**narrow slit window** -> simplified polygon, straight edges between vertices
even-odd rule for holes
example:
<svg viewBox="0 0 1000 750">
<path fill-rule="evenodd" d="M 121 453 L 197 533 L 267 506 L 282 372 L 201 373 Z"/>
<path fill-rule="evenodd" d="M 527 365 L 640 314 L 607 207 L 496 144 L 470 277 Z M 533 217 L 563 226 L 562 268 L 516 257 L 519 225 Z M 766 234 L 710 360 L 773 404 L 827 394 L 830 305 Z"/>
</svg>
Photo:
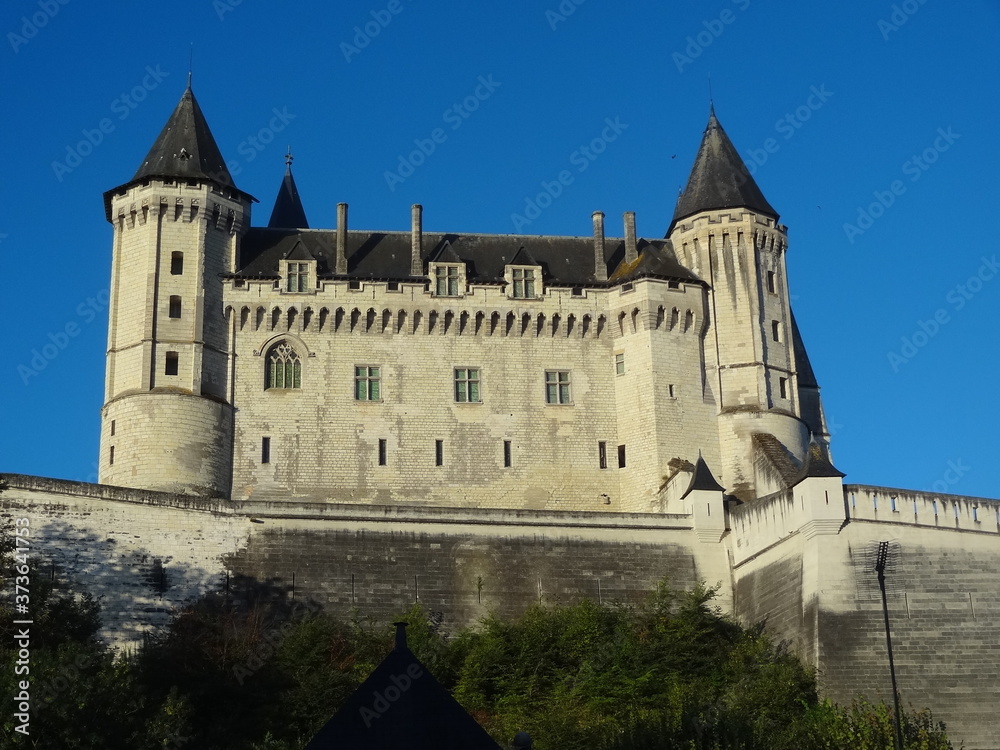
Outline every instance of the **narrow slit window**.
<svg viewBox="0 0 1000 750">
<path fill-rule="evenodd" d="M 767 289 L 769 293 L 776 293 L 776 275 L 774 271 L 767 271 Z"/>
<path fill-rule="evenodd" d="M 110 435 L 113 436 L 116 434 L 116 420 L 111 420 L 110 427 Z"/>
<path fill-rule="evenodd" d="M 771 327 L 772 339 L 776 342 L 780 342 L 781 340 L 780 322 L 777 320 L 771 320 Z"/>
<path fill-rule="evenodd" d="M 181 309 L 182 305 L 180 296 L 176 295 L 171 295 L 169 298 L 169 317 L 172 318 L 177 319 L 181 318 Z"/>
<path fill-rule="evenodd" d="M 435 466 L 443 466 L 443 451 L 444 441 L 439 439 L 435 441 Z"/>
<path fill-rule="evenodd" d="M 618 464 L 619 468 L 626 468 L 626 445 L 618 445 Z"/>
<path fill-rule="evenodd" d="M 607 445 L 605 441 L 601 441 L 598 443 L 599 463 L 599 469 L 608 469 L 607 460 Z"/>
<path fill-rule="evenodd" d="M 183 252 L 175 251 L 171 253 L 171 262 L 170 271 L 171 275 L 183 275 Z"/>
<path fill-rule="evenodd" d="M 113 465 L 114 464 L 115 452 L 115 448 L 114 446 L 110 446 L 109 453 L 109 465 Z"/>
<path fill-rule="evenodd" d="M 270 451 L 271 445 L 269 436 L 263 436 L 261 443 L 261 464 L 268 464 L 270 461 Z"/>
<path fill-rule="evenodd" d="M 787 378 L 781 377 L 779 380 L 779 394 L 782 399 L 787 399 L 788 395 Z"/>
<path fill-rule="evenodd" d="M 165 364 L 164 375 L 177 375 L 179 367 L 179 358 L 177 352 L 168 351 L 165 355 Z"/>
<path fill-rule="evenodd" d="M 508 468 L 512 466 L 512 445 L 510 440 L 503 440 L 503 455 L 504 467 Z"/>
<path fill-rule="evenodd" d="M 381 466 L 385 466 L 387 463 L 387 443 L 386 439 L 379 439 L 378 446 L 378 464 Z"/>
</svg>

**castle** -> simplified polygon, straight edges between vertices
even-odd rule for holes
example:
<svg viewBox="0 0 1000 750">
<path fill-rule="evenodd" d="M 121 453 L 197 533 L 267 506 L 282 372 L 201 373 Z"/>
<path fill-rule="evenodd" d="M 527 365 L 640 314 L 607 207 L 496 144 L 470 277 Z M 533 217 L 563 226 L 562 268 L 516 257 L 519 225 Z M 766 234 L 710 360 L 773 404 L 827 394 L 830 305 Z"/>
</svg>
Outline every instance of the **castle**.
<svg viewBox="0 0 1000 750">
<path fill-rule="evenodd" d="M 419 600 L 452 625 L 467 624 L 491 609 L 512 615 L 534 601 L 631 600 L 666 576 L 678 585 L 717 584 L 722 605 L 746 622 L 763 620 L 818 670 L 824 694 L 847 701 L 860 692 L 890 697 L 880 605 L 869 557 L 873 542 L 892 539 L 899 546 L 890 605 L 903 700 L 931 707 L 970 748 L 997 748 L 1000 632 L 1000 501 L 845 484 L 832 460 L 819 389 L 790 307 L 786 231 L 713 113 L 663 239 L 638 238 L 634 214 L 626 213 L 617 238 L 597 211 L 588 237 L 557 237 L 423 232 L 422 206 L 413 205 L 409 233 L 349 230 L 347 204 L 338 204 L 335 229 L 309 229 L 289 163 L 266 228 L 250 225 L 253 197 L 237 188 L 189 86 L 133 178 L 103 196 L 113 238 L 105 402 L 102 412 L 99 485 L 7 474 L 3 512 L 35 517 L 36 545 L 62 575 L 80 578 L 104 598 L 108 634 L 125 641 L 236 572 L 275 582 L 334 611 L 392 612 Z"/>
</svg>

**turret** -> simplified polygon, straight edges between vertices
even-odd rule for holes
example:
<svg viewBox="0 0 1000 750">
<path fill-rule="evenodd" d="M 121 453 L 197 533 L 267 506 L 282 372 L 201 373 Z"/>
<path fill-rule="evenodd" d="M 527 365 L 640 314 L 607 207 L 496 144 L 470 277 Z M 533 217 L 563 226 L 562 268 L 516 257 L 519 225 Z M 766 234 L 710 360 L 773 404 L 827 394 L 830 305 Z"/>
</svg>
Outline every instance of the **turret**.
<svg viewBox="0 0 1000 750">
<path fill-rule="evenodd" d="M 778 223 L 778 215 L 759 188 L 712 110 L 686 187 L 678 199 L 668 235 L 679 260 L 709 284 L 710 326 L 706 339 L 707 377 L 719 410 L 720 442 L 723 457 L 722 481 L 737 498 L 749 499 L 755 496 L 753 433 L 772 433 L 795 458 L 803 460 L 809 437 L 809 427 L 801 420 L 785 262 L 787 239 L 785 227 Z"/>
<path fill-rule="evenodd" d="M 249 224 L 251 196 L 237 189 L 189 85 L 145 159 L 128 182 L 105 193 L 106 217 L 114 227 L 105 400 L 103 410 L 99 480 L 106 484 L 203 494 L 228 495 L 231 476 L 232 428 L 229 334 L 222 306 L 222 289 L 217 277 L 235 268 L 240 238 Z"/>
</svg>

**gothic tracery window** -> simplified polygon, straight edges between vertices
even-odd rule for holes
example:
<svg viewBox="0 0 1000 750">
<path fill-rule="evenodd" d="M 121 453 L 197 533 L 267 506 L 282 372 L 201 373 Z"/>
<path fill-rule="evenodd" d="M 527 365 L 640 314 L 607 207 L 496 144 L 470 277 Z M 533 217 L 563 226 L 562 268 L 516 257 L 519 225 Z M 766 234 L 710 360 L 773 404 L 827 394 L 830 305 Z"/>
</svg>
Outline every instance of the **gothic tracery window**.
<svg viewBox="0 0 1000 750">
<path fill-rule="evenodd" d="M 288 389 L 301 387 L 301 360 L 293 348 L 287 342 L 283 341 L 272 347 L 268 354 L 267 367 L 266 388 L 273 388 Z"/>
</svg>

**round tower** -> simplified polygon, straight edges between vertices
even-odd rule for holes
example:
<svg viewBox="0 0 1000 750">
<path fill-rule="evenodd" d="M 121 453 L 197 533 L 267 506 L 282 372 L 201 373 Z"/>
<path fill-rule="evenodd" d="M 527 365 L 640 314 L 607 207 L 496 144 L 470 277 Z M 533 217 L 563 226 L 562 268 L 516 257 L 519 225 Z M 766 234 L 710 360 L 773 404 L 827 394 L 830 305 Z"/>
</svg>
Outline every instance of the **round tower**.
<svg viewBox="0 0 1000 750">
<path fill-rule="evenodd" d="M 748 499 L 783 486 L 780 479 L 761 482 L 758 454 L 766 454 L 770 462 L 795 467 L 788 457 L 800 464 L 806 457 L 811 427 L 802 417 L 794 341 L 798 335 L 791 316 L 785 260 L 787 232 L 774 208 L 766 200 L 712 110 L 687 186 L 679 197 L 668 235 L 679 261 L 709 284 L 710 345 L 706 347 L 706 370 L 718 405 L 723 484 L 734 494 Z"/>
<path fill-rule="evenodd" d="M 218 496 L 230 495 L 233 430 L 228 326 L 224 318 L 220 275 L 234 269 L 240 238 L 249 224 L 251 197 L 237 189 L 189 86 L 135 175 L 128 182 L 105 193 L 106 217 L 114 227 L 105 399 L 103 406 L 99 482 L 111 485 Z"/>
</svg>

